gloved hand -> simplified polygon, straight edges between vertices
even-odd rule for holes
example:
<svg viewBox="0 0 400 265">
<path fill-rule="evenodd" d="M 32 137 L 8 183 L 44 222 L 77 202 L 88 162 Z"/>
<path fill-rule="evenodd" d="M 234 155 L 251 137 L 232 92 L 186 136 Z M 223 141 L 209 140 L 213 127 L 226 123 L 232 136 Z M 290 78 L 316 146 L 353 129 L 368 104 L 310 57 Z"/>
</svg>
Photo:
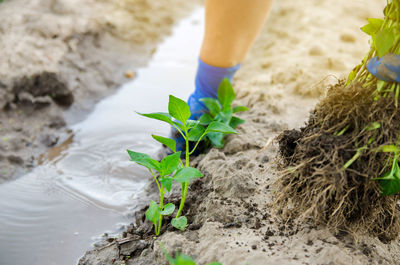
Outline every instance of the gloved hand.
<svg viewBox="0 0 400 265">
<path fill-rule="evenodd" d="M 400 55 L 392 54 L 388 54 L 381 57 L 374 57 L 368 62 L 367 67 L 368 71 L 376 77 L 381 80 L 387 82 L 396 82 L 400 83 Z"/>
<path fill-rule="evenodd" d="M 224 78 L 228 78 L 232 82 L 233 77 L 236 71 L 240 68 L 240 64 L 235 66 L 226 68 L 222 67 L 217 67 L 209 65 L 205 63 L 199 58 L 199 62 L 195 82 L 195 88 L 194 92 L 190 95 L 187 102 L 189 105 L 191 111 L 191 115 L 190 119 L 195 120 L 199 119 L 202 114 L 208 110 L 204 104 L 198 100 L 202 98 L 207 97 L 217 98 L 218 88 L 221 82 Z M 181 150 L 184 151 L 185 144 L 184 140 L 178 132 L 172 127 L 171 132 L 172 138 L 176 140 L 177 144 L 177 150 Z"/>
</svg>

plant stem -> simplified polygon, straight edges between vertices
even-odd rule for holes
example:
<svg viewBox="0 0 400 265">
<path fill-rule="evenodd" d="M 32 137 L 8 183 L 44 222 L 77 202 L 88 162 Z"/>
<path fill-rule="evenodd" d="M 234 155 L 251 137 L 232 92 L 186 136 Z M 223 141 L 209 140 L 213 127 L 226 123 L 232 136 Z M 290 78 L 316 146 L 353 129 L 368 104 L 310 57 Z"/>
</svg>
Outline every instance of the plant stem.
<svg viewBox="0 0 400 265">
<path fill-rule="evenodd" d="M 159 183 L 155 175 L 151 169 L 149 169 L 149 170 L 153 177 L 156 183 L 160 193 L 160 195 L 162 191 Z"/>
<path fill-rule="evenodd" d="M 164 192 L 164 187 L 161 185 L 162 190 L 160 194 L 160 208 L 161 212 L 163 210 L 163 206 Z M 156 235 L 158 236 L 160 234 L 162 223 L 163 216 L 161 214 L 160 217 L 158 225 L 158 232 L 156 229 Z"/>
<path fill-rule="evenodd" d="M 189 152 L 189 155 L 191 155 L 195 150 L 202 139 L 205 135 L 205 133 L 203 133 L 198 140 L 196 144 L 193 149 Z"/>
<path fill-rule="evenodd" d="M 175 218 L 178 218 L 182 212 L 186 197 L 188 188 L 188 182 L 185 182 L 181 184 L 181 200 L 179 208 L 177 214 Z M 183 137 L 185 138 L 186 147 L 186 151 L 185 156 L 186 158 L 185 165 L 186 163 L 185 167 L 189 167 L 189 142 L 187 137 Z M 187 134 L 187 129 L 185 132 L 186 136 Z"/>
</svg>

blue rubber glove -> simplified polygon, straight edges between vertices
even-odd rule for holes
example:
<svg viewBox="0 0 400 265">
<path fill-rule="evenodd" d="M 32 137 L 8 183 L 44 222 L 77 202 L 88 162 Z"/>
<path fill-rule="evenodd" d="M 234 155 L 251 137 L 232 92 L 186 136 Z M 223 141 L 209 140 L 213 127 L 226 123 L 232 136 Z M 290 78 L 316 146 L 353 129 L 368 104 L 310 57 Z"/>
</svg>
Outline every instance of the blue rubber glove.
<svg viewBox="0 0 400 265">
<path fill-rule="evenodd" d="M 217 94 L 218 88 L 221 82 L 224 78 L 228 78 L 231 83 L 234 75 L 236 71 L 240 68 L 240 64 L 235 66 L 226 68 L 220 67 L 216 67 L 209 65 L 205 63 L 199 58 L 199 63 L 195 80 L 195 90 L 189 97 L 188 102 L 192 114 L 190 119 L 197 120 L 205 111 L 206 113 L 207 109 L 203 103 L 198 100 L 202 98 L 207 97 L 217 98 Z"/>
<path fill-rule="evenodd" d="M 240 64 L 235 66 L 226 68 L 222 67 L 217 67 L 209 65 L 205 63 L 199 58 L 199 62 L 197 72 L 195 79 L 195 88 L 194 92 L 190 95 L 187 102 L 189 105 L 191 111 L 191 115 L 190 119 L 195 120 L 199 119 L 203 113 L 209 111 L 203 103 L 199 101 L 202 98 L 208 97 L 217 98 L 218 88 L 221 82 L 224 78 L 228 78 L 232 82 L 233 77 L 236 71 L 240 68 Z M 173 128 L 172 128 L 171 132 L 172 138 L 176 140 L 177 144 L 177 150 L 181 150 L 184 151 L 185 144 L 184 140 L 180 134 Z"/>
<path fill-rule="evenodd" d="M 400 83 L 400 55 L 392 54 L 387 54 L 387 55 L 380 57 L 382 58 L 376 57 L 373 58 L 368 62 L 367 67 L 368 71 L 376 77 L 381 80 L 387 82 L 396 82 Z"/>
</svg>

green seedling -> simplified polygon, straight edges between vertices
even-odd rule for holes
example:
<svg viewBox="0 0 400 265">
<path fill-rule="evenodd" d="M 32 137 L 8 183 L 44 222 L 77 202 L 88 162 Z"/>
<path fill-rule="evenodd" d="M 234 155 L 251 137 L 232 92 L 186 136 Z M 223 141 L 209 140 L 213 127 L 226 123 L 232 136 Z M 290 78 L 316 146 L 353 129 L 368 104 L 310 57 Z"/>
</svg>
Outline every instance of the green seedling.
<svg viewBox="0 0 400 265">
<path fill-rule="evenodd" d="M 176 229 L 184 230 L 187 224 L 187 218 L 181 215 L 187 195 L 189 182 L 204 175 L 200 171 L 190 166 L 189 157 L 196 149 L 201 141 L 207 136 L 214 134 L 222 135 L 221 142 L 224 135 L 238 133 L 230 126 L 232 123 L 232 114 L 228 119 L 214 119 L 206 123 L 194 120 L 190 120 L 191 113 L 188 104 L 184 101 L 171 95 L 169 96 L 168 113 L 160 112 L 146 114 L 138 113 L 143 116 L 165 122 L 174 127 L 185 141 L 184 162 L 180 159 L 182 152 L 176 149 L 176 140 L 152 134 L 152 138 L 166 146 L 174 153 L 167 156 L 160 162 L 143 153 L 139 153 L 128 150 L 128 153 L 132 161 L 147 168 L 153 177 L 157 185 L 160 195 L 160 204 L 151 201 L 149 208 L 146 213 L 146 218 L 154 224 L 156 236 L 160 234 L 162 223 L 162 217 L 165 215 L 170 215 L 175 211 L 175 206 L 171 203 L 164 205 L 164 196 L 166 191 L 171 192 L 173 182 L 181 183 L 181 201 L 175 218 L 172 219 L 171 223 Z M 220 86 L 219 100 L 226 111 L 234 112 L 230 105 L 234 99 L 234 95 L 232 87 L 226 85 L 227 80 L 223 80 L 224 85 Z M 248 109 L 244 107 L 236 107 L 236 112 Z M 189 145 L 189 141 L 194 143 L 194 145 Z"/>
<path fill-rule="evenodd" d="M 153 177 L 157 185 L 159 191 L 160 197 L 160 202 L 159 206 L 155 201 L 151 201 L 149 208 L 145 214 L 146 218 L 154 224 L 155 230 L 155 234 L 159 235 L 161 229 L 163 216 L 170 215 L 175 211 L 175 205 L 170 203 L 164 205 L 164 196 L 166 191 L 170 192 L 172 187 L 172 175 L 181 169 L 180 160 L 180 152 L 176 152 L 163 158 L 160 162 L 150 157 L 149 155 L 129 150 L 127 150 L 130 157 L 132 161 L 147 168 Z M 158 178 L 155 173 L 155 172 L 158 172 Z"/>
<path fill-rule="evenodd" d="M 215 121 L 220 122 L 233 128 L 235 128 L 239 125 L 245 122 L 244 120 L 232 115 L 239 112 L 247 111 L 249 109 L 247 107 L 241 106 L 232 107 L 232 104 L 235 98 L 235 94 L 233 88 L 231 84 L 227 78 L 222 80 L 222 81 L 218 89 L 217 99 L 213 98 L 203 98 L 199 100 L 208 108 L 209 112 L 202 115 L 199 120 L 199 125 L 206 126 Z M 215 132 L 207 135 L 206 137 L 214 147 L 221 148 L 224 146 L 224 140 L 223 142 L 224 134 L 223 133 Z"/>
<path fill-rule="evenodd" d="M 196 265 L 196 263 L 191 257 L 180 252 L 177 252 L 175 258 L 172 257 L 165 248 L 161 242 L 159 242 L 160 244 L 160 246 L 166 258 L 170 264 L 171 265 Z M 222 265 L 221 263 L 217 262 L 212 262 L 207 265 Z"/>
</svg>

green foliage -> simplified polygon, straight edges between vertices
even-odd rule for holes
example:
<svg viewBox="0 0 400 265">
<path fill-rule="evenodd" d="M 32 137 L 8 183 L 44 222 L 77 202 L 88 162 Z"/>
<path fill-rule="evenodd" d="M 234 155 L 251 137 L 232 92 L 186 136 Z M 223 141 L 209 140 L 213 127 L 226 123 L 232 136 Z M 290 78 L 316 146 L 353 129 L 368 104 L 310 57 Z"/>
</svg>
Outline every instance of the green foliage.
<svg viewBox="0 0 400 265">
<path fill-rule="evenodd" d="M 175 208 L 175 205 L 171 203 L 169 203 L 165 205 L 163 210 L 161 211 L 160 212 L 161 215 L 170 215 L 174 212 Z"/>
<path fill-rule="evenodd" d="M 204 176 L 199 170 L 190 166 L 189 161 L 189 157 L 196 149 L 199 143 L 207 137 L 216 146 L 221 147 L 224 135 L 237 133 L 231 125 L 232 124 L 236 126 L 244 121 L 236 117 L 232 117 L 233 112 L 247 111 L 246 107 L 239 106 L 232 109 L 231 105 L 235 97 L 232 87 L 227 79 L 221 82 L 218 94 L 218 99 L 205 98 L 203 101 L 212 111 L 208 114 L 203 115 L 199 121 L 189 119 L 191 114 L 188 104 L 184 101 L 171 95 L 169 96 L 168 113 L 160 112 L 146 114 L 142 113 L 137 113 L 145 117 L 165 122 L 174 127 L 181 135 L 185 141 L 185 164 L 181 159 L 182 152 L 176 150 L 176 140 L 156 135 L 152 135 L 153 139 L 168 147 L 173 153 L 158 161 L 146 154 L 127 150 L 129 156 L 132 161 L 147 168 L 153 177 L 157 185 L 160 196 L 160 202 L 151 201 L 148 209 L 145 214 L 147 220 L 154 224 L 155 234 L 159 235 L 162 225 L 163 216 L 172 215 L 176 208 L 174 204 L 170 203 L 164 204 L 164 196 L 166 192 L 171 192 L 173 182 L 181 184 L 181 201 L 176 216 L 172 219 L 171 223 L 176 229 L 184 230 L 187 225 L 187 218 L 181 215 L 187 194 L 190 181 Z M 189 145 L 189 141 L 195 142 L 194 147 Z"/>
<path fill-rule="evenodd" d="M 346 85 L 349 85 L 355 82 L 365 87 L 375 87 L 376 89 L 372 96 L 376 101 L 383 97 L 394 97 L 395 106 L 398 107 L 398 99 L 400 92 L 400 84 L 387 82 L 378 79 L 368 72 L 366 66 L 370 59 L 376 56 L 381 57 L 390 53 L 400 55 L 400 0 L 388 1 L 384 11 L 384 19 L 372 18 L 368 18 L 368 24 L 362 27 L 361 30 L 370 36 L 370 50 L 361 63 L 355 67 L 348 77 Z M 382 195 L 392 195 L 400 192 L 400 173 L 398 164 L 398 160 L 400 153 L 398 143 L 391 145 L 384 145 L 377 148 L 376 152 L 388 152 L 393 154 L 388 159 L 387 164 L 392 165 L 389 171 L 382 176 L 373 179 L 379 182 Z M 370 138 L 368 144 L 356 149 L 355 155 L 345 164 L 344 168 L 348 168 L 356 159 L 360 158 L 364 151 L 369 150 L 369 144 L 373 142 L 374 138 Z M 377 122 L 374 122 L 363 130 L 368 131 L 380 129 L 384 130 L 383 125 Z"/>
<path fill-rule="evenodd" d="M 172 125 L 174 124 L 174 123 L 170 114 L 161 112 L 145 114 L 140 113 L 136 112 L 140 115 L 145 117 L 154 119 L 158 120 L 163 121 Z"/>
<path fill-rule="evenodd" d="M 389 53 L 400 54 L 400 1 L 396 0 L 388 3 L 383 12 L 385 16 L 385 19 L 372 18 L 368 18 L 368 23 L 360 29 L 370 36 L 371 49 L 359 65 L 356 66 L 350 73 L 347 79 L 347 85 L 348 85 L 355 81 L 356 82 L 365 84 L 367 86 L 376 85 L 380 81 L 369 73 L 366 68 L 366 65 L 371 58 L 375 56 L 381 57 Z M 387 93 L 387 91 L 394 92 L 389 88 L 392 84 L 384 82 L 381 82 L 377 88 L 377 94 L 381 96 L 382 93 Z M 379 99 L 379 96 L 375 97 Z"/>
<path fill-rule="evenodd" d="M 387 54 L 393 45 L 394 43 L 395 37 L 395 33 L 393 29 L 386 28 L 377 33 L 377 34 L 375 38 L 375 46 L 378 56 L 381 57 Z"/>
<path fill-rule="evenodd" d="M 135 162 L 140 165 L 144 166 L 149 169 L 157 170 L 160 168 L 160 164 L 157 160 L 153 159 L 148 155 L 143 153 L 136 152 L 129 150 L 127 150 L 128 153 L 131 159 L 131 161 Z"/>
<path fill-rule="evenodd" d="M 170 94 L 169 99 L 168 110 L 170 115 L 176 119 L 184 124 L 186 123 L 186 122 L 189 118 L 191 114 L 190 109 L 187 103 L 184 101 L 171 95 Z"/>
<path fill-rule="evenodd" d="M 203 175 L 198 169 L 191 167 L 185 167 L 183 168 L 178 170 L 173 179 L 175 181 L 179 183 L 189 182 L 190 181 L 196 178 L 199 178 L 203 176 Z"/>
<path fill-rule="evenodd" d="M 160 136 L 154 135 L 152 135 L 153 139 L 154 139 L 164 145 L 171 149 L 174 152 L 176 152 L 176 141 L 172 139 Z"/>
<path fill-rule="evenodd" d="M 376 178 L 372 179 L 374 180 L 378 180 L 379 181 L 381 193 L 385 196 L 394 195 L 400 192 L 400 169 L 398 164 L 398 160 L 400 155 L 400 148 L 396 145 L 382 145 L 384 146 L 380 146 L 379 151 L 389 153 L 393 153 L 392 161 L 392 165 L 390 171 L 386 172 L 383 176 Z"/>
<path fill-rule="evenodd" d="M 245 122 L 232 114 L 245 111 L 249 108 L 242 106 L 237 106 L 233 107 L 231 106 L 235 98 L 235 94 L 233 88 L 231 84 L 227 78 L 222 80 L 222 81 L 218 89 L 218 94 L 217 99 L 211 98 L 203 98 L 199 101 L 203 102 L 209 111 L 209 113 L 205 113 L 201 116 L 199 120 L 199 124 L 203 126 L 209 126 L 206 130 L 206 137 L 209 143 L 215 147 L 220 148 L 224 146 L 224 142 L 223 139 L 225 134 L 238 133 L 232 129 Z M 224 129 L 224 125 L 227 126 Z M 194 136 L 192 139 L 196 139 Z"/>
<path fill-rule="evenodd" d="M 171 223 L 173 227 L 177 228 L 178 229 L 183 231 L 186 227 L 187 223 L 187 218 L 185 216 L 182 216 L 172 219 Z"/>
<path fill-rule="evenodd" d="M 151 201 L 148 209 L 145 213 L 146 218 L 150 221 L 156 226 L 158 221 L 159 221 L 160 217 L 161 216 L 159 207 L 157 203 L 152 200 Z"/>
</svg>

